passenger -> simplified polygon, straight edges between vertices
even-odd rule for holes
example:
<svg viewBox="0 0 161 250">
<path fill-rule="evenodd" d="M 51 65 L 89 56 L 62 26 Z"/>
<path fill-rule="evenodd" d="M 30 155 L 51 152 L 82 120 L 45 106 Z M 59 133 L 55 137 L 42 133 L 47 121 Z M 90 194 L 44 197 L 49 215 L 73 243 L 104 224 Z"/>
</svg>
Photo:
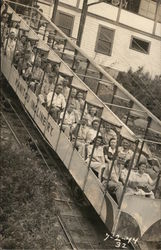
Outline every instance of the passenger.
<svg viewBox="0 0 161 250">
<path fill-rule="evenodd" d="M 91 128 L 89 130 L 88 135 L 88 139 L 87 140 L 89 143 L 94 140 L 95 136 L 96 138 L 97 131 L 99 127 L 100 120 L 97 118 L 98 119 L 94 119 L 91 124 Z M 102 135 L 100 133 L 99 131 L 99 135 Z M 88 116 L 86 116 L 87 118 L 88 120 Z"/>
<path fill-rule="evenodd" d="M 126 161 L 131 159 L 133 155 L 133 151 L 130 149 L 131 145 L 131 144 L 127 139 L 123 139 L 122 142 L 121 146 L 118 148 L 118 156 L 121 156 L 124 160 L 124 164 L 125 162 Z"/>
<path fill-rule="evenodd" d="M 3 14 L 5 15 L 2 15 L 1 20 L 1 40 L 2 44 L 3 44 L 7 36 L 8 30 L 8 22 L 7 24 L 8 19 L 7 14 Z"/>
<path fill-rule="evenodd" d="M 9 59 L 12 61 L 13 57 L 16 44 L 15 37 L 16 37 L 14 32 L 10 32 L 8 39 L 7 41 L 7 37 L 4 43 L 4 51 L 6 55 L 8 58 Z"/>
<path fill-rule="evenodd" d="M 53 49 L 59 51 L 57 52 L 62 52 L 64 47 L 64 41 L 62 40 L 57 40 L 59 41 L 55 41 L 53 47 Z"/>
<path fill-rule="evenodd" d="M 45 73 L 43 81 L 43 85 L 48 85 L 49 83 L 49 78 L 53 77 L 55 80 L 54 74 L 52 74 L 52 67 L 51 63 L 47 63 L 45 69 L 44 68 Z"/>
<path fill-rule="evenodd" d="M 17 37 L 18 33 L 18 23 L 14 21 L 12 21 L 11 25 L 12 27 L 10 29 L 10 33 L 13 32 L 15 33 L 15 37 Z"/>
<path fill-rule="evenodd" d="M 40 92 L 39 97 L 40 102 L 45 105 L 45 104 L 47 101 L 47 97 L 48 93 L 49 93 L 54 90 L 55 84 L 55 79 L 54 77 L 56 76 L 52 73 L 50 74 L 48 74 L 48 79 L 47 81 L 43 81 L 42 87 L 39 88 L 41 88 Z"/>
<path fill-rule="evenodd" d="M 60 114 L 64 109 L 66 105 L 66 102 L 64 96 L 62 94 L 63 86 L 60 84 L 59 83 L 56 87 L 54 95 L 53 100 L 52 100 L 53 92 L 54 91 L 49 92 L 47 96 L 47 107 L 50 107 L 50 104 L 51 106 L 51 108 L 50 112 L 53 118 L 56 122 L 58 122 L 60 115 Z M 52 101 L 52 105 L 51 103 L 51 99 Z"/>
<path fill-rule="evenodd" d="M 84 102 L 84 97 L 83 93 L 79 91 L 79 93 L 78 91 L 76 97 L 77 105 L 77 109 L 79 112 L 81 114 L 83 110 L 85 101 Z"/>
<path fill-rule="evenodd" d="M 19 74 L 23 75 L 23 77 L 27 80 L 31 80 L 31 70 L 32 72 L 31 65 L 32 65 L 31 62 L 31 51 L 30 49 L 26 49 L 26 51 L 22 52 L 17 52 L 14 58 L 14 65 L 17 66 L 17 71 L 18 69 Z"/>
<path fill-rule="evenodd" d="M 34 92 L 39 88 L 40 88 L 43 77 L 44 72 L 43 71 L 41 68 L 41 58 L 39 57 L 37 57 L 35 61 L 35 64 L 32 71 L 30 86 L 31 90 Z"/>
<path fill-rule="evenodd" d="M 109 145 L 109 143 L 110 139 L 115 138 L 117 141 L 117 135 L 115 131 L 111 128 L 110 124 L 106 123 L 105 123 L 102 130 L 101 129 L 101 134 L 103 138 L 104 142 L 105 145 Z"/>
<path fill-rule="evenodd" d="M 156 179 L 154 180 L 153 181 L 147 173 L 145 173 L 147 166 L 145 162 L 140 162 L 138 165 L 138 171 L 132 170 L 131 171 L 128 182 L 128 187 L 126 191 L 126 195 L 133 195 L 131 194 L 145 196 L 147 197 L 154 198 L 154 194 L 152 191 L 156 182 Z M 125 183 L 126 178 L 128 171 L 128 169 L 124 169 L 121 174 L 121 177 L 120 177 L 123 183 Z"/>
<path fill-rule="evenodd" d="M 85 149 L 87 144 L 88 146 L 89 140 L 88 142 L 89 127 L 87 126 L 88 120 L 87 122 L 87 117 L 85 116 L 83 116 L 82 120 L 79 121 L 77 125 L 74 129 L 72 135 L 73 135 L 73 139 L 77 136 L 76 147 L 78 151 L 84 160 L 85 158 L 86 160 Z M 79 133 L 78 131 L 79 128 Z M 78 132 L 78 136 L 77 134 Z"/>
<path fill-rule="evenodd" d="M 63 89 L 62 94 L 64 95 L 66 102 L 69 94 L 70 88 L 68 87 L 69 85 L 69 80 L 65 78 L 63 78 L 61 82 L 62 82 L 63 86 Z"/>
<path fill-rule="evenodd" d="M 76 113 L 74 109 L 74 105 L 73 104 L 69 104 L 66 111 L 63 123 L 62 128 L 65 134 L 68 138 L 70 138 L 74 129 L 75 128 L 78 121 L 78 118 Z M 60 117 L 60 124 L 63 118 L 64 112 L 61 112 Z"/>
<path fill-rule="evenodd" d="M 25 35 L 21 35 L 21 37 L 17 42 L 16 49 L 16 53 L 20 52 L 21 53 L 25 51 L 26 44 L 27 38 L 27 36 Z"/>
<path fill-rule="evenodd" d="M 78 111 L 77 102 L 76 98 L 77 90 L 74 88 L 72 88 L 71 93 L 69 100 L 69 104 L 73 103 L 72 104 L 74 105 L 74 109 Z"/>
<path fill-rule="evenodd" d="M 107 146 L 106 144 L 103 148 L 105 159 L 105 161 L 108 162 L 112 161 L 115 155 L 116 155 L 117 145 L 117 139 L 115 138 L 111 138 L 109 141 L 109 145 Z"/>
<path fill-rule="evenodd" d="M 32 65 L 29 60 L 28 62 L 27 60 L 26 64 L 26 68 L 23 68 L 22 72 L 22 76 L 25 81 L 29 82 L 31 78 L 32 66 Z M 26 55 L 25 56 L 26 58 Z"/>
<path fill-rule="evenodd" d="M 87 156 L 86 163 L 89 164 L 93 148 L 94 142 L 95 144 L 95 146 L 94 151 L 92 157 L 91 164 L 90 162 L 90 167 L 98 177 L 100 170 L 100 169 L 104 167 L 104 168 L 106 167 L 105 160 L 103 152 L 103 148 L 102 146 L 103 142 L 103 138 L 100 136 L 96 137 L 98 138 L 95 137 L 94 139 L 87 148 Z"/>
<path fill-rule="evenodd" d="M 88 122 L 88 126 L 91 126 L 93 121 L 93 120 L 97 119 L 96 113 L 97 115 L 97 109 L 95 107 L 91 107 L 89 110 L 89 113 L 87 115 Z"/>
<path fill-rule="evenodd" d="M 161 169 L 160 163 L 159 162 L 157 158 L 152 158 L 148 159 L 148 162 L 147 167 L 145 172 L 148 174 L 149 174 L 149 175 L 153 180 L 156 179 Z"/>
<path fill-rule="evenodd" d="M 114 162 L 113 164 L 113 161 L 108 162 L 104 169 L 104 166 L 100 169 L 99 178 L 102 183 L 102 187 L 105 192 L 106 190 L 106 188 L 114 195 L 116 196 L 117 202 L 119 202 L 123 189 L 123 185 L 122 182 L 119 181 L 122 171 L 122 170 L 124 167 L 122 164 L 123 159 L 120 157 L 118 157 Z M 108 184 L 107 182 L 110 170 L 112 165 L 113 165 L 113 167 L 110 178 Z"/>
</svg>

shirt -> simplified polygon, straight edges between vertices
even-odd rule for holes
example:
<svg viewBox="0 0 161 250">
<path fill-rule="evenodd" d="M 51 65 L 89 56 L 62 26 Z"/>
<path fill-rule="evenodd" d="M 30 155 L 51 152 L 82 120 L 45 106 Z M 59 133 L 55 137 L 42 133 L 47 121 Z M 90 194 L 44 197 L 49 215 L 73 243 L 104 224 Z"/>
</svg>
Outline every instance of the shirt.
<svg viewBox="0 0 161 250">
<path fill-rule="evenodd" d="M 67 86 L 63 88 L 62 93 L 64 95 L 66 102 L 69 94 L 70 89 L 69 88 L 69 87 L 67 87 Z"/>
<path fill-rule="evenodd" d="M 102 146 L 97 146 L 99 147 L 95 147 L 93 154 L 92 160 L 93 162 L 97 162 L 104 163 L 104 157 L 103 150 Z M 93 145 L 89 145 L 88 148 L 88 158 L 90 158 L 93 148 Z"/>
<path fill-rule="evenodd" d="M 4 45 L 4 49 L 6 49 L 6 54 L 10 60 L 12 60 L 15 48 L 16 43 L 15 40 L 11 40 L 9 37 L 8 41 L 8 43 L 6 38 Z"/>
<path fill-rule="evenodd" d="M 110 140 L 110 139 L 114 138 L 117 139 L 117 136 L 114 130 L 110 129 L 107 133 L 106 131 L 101 133 L 105 144 L 108 144 Z"/>
<path fill-rule="evenodd" d="M 36 80 L 40 82 L 41 81 L 43 77 L 43 73 L 44 73 L 42 69 L 39 67 L 34 67 L 33 70 L 32 75 L 32 79 Z"/>
<path fill-rule="evenodd" d="M 130 160 L 131 159 L 133 155 L 133 151 L 130 149 L 127 151 L 126 152 L 122 146 L 121 145 L 118 149 L 118 154 L 119 158 L 120 156 L 125 159 L 123 160 L 125 161 Z"/>
<path fill-rule="evenodd" d="M 54 106 L 58 107 L 62 109 L 64 109 L 66 105 L 66 102 L 64 96 L 60 93 L 61 94 L 54 93 L 53 101 L 52 102 L 52 106 Z M 47 106 L 49 107 L 50 105 L 53 93 L 53 91 L 51 91 L 47 96 Z"/>
<path fill-rule="evenodd" d="M 76 120 L 76 116 L 74 111 L 73 111 L 70 113 L 66 112 L 63 124 L 66 125 L 72 125 L 76 123 L 77 121 Z M 60 115 L 60 119 L 64 118 L 63 117 L 64 113 L 63 111 Z"/>
<path fill-rule="evenodd" d="M 86 142 L 87 141 L 87 137 L 89 132 L 89 126 L 88 128 L 85 124 L 85 126 L 80 125 L 79 132 L 78 131 L 78 136 L 77 140 L 80 141 L 84 140 L 82 141 Z"/>
</svg>

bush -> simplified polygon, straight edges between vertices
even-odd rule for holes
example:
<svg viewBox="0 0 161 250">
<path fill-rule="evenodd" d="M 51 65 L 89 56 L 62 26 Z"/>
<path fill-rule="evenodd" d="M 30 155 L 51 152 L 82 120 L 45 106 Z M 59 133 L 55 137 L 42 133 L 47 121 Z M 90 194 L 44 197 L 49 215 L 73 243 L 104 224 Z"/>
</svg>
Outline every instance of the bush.
<svg viewBox="0 0 161 250">
<path fill-rule="evenodd" d="M 0 158 L 1 166 L 1 189 L 0 222 L 1 220 L 0 237 L 1 245 L 2 249 L 60 249 L 63 243 L 60 241 L 61 231 L 60 227 L 57 226 L 57 210 L 55 206 L 53 194 L 56 190 L 55 179 L 56 177 L 47 169 L 41 166 L 41 162 L 32 151 L 24 146 L 20 149 L 14 150 L 11 149 L 11 145 L 2 142 L 1 147 L 1 154 Z"/>
</svg>

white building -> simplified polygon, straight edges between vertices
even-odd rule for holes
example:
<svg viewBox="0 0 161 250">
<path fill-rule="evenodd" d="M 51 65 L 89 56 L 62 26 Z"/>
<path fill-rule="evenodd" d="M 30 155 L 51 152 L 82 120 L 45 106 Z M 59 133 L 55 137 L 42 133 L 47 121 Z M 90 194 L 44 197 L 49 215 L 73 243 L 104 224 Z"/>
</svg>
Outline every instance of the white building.
<svg viewBox="0 0 161 250">
<path fill-rule="evenodd" d="M 108 3 L 103 2 L 96 5 L 89 6 L 82 38 L 81 48 L 99 64 L 103 66 L 112 68 L 119 71 L 127 71 L 131 66 L 133 70 L 139 69 L 137 67 L 143 66 L 145 72 L 149 72 L 151 76 L 160 75 L 161 73 L 161 0 L 127 0 L 125 7 L 117 6 L 113 6 L 122 0 L 107 0 Z M 76 39 L 79 25 L 83 0 L 60 0 L 57 13 L 56 24 L 68 35 Z M 51 17 L 53 10 L 53 5 L 51 9 L 50 0 L 41 0 L 37 3 L 42 7 L 45 14 Z M 88 0 L 88 3 L 99 2 L 96 0 Z M 44 8 L 43 2 L 47 3 Z"/>
</svg>

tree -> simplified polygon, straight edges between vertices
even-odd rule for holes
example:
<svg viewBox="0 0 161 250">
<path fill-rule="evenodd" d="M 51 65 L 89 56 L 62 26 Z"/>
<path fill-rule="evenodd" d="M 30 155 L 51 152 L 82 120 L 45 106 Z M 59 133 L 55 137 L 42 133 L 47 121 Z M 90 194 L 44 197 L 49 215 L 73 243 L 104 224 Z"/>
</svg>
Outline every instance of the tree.
<svg viewBox="0 0 161 250">
<path fill-rule="evenodd" d="M 161 113 L 161 75 L 157 75 L 153 80 L 150 76 L 149 73 L 144 73 L 143 71 L 143 67 L 140 67 L 138 70 L 134 71 L 130 68 L 128 72 L 121 72 L 118 74 L 117 81 L 119 82 L 137 99 L 146 107 L 156 116 L 160 119 Z"/>
</svg>

